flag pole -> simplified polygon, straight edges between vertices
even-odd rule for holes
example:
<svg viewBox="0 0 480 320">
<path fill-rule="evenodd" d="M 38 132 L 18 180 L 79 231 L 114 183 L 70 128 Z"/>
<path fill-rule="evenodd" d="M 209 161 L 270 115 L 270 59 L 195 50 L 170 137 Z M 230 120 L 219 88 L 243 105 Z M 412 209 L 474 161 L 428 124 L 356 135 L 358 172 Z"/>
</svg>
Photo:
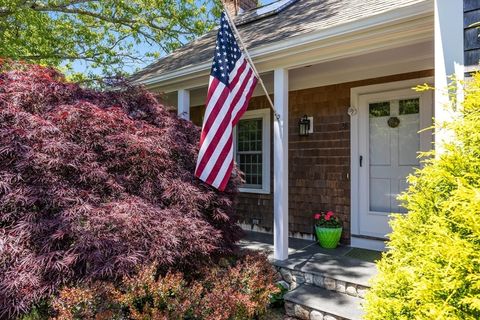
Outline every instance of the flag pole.
<svg viewBox="0 0 480 320">
<path fill-rule="evenodd" d="M 237 37 L 241 45 L 247 59 L 247 60 L 250 64 L 258 80 L 266 95 L 267 99 L 274 114 L 274 117 L 278 120 L 280 119 L 280 115 L 277 112 L 262 79 L 255 66 L 242 39 L 225 5 L 225 4 L 224 0 L 222 0 L 222 5 L 226 14 L 229 23 Z"/>
</svg>

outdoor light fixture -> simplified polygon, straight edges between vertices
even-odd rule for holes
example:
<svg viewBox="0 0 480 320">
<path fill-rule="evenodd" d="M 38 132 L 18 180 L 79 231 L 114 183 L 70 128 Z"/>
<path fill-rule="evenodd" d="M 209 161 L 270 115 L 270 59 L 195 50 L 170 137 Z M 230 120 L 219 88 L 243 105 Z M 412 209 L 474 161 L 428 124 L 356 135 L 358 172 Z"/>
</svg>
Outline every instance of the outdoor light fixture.
<svg viewBox="0 0 480 320">
<path fill-rule="evenodd" d="M 299 135 L 302 136 L 308 136 L 311 131 L 310 128 L 310 120 L 308 116 L 306 115 L 304 115 L 299 121 Z"/>
</svg>

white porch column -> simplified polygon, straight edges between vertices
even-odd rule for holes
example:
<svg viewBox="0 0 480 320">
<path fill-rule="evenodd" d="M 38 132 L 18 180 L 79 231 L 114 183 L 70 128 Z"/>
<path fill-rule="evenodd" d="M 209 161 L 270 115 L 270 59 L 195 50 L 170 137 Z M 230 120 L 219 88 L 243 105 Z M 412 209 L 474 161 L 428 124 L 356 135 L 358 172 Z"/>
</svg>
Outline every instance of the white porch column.
<svg viewBox="0 0 480 320">
<path fill-rule="evenodd" d="M 464 37 L 463 20 L 463 0 L 435 0 L 435 29 L 434 33 L 435 47 L 435 120 L 438 122 L 443 122 L 451 120 L 456 114 L 450 109 L 446 108 L 450 101 L 450 98 L 446 90 L 451 81 L 447 77 L 454 76 L 459 80 L 464 80 L 464 45 L 463 41 Z M 435 147 L 438 153 L 442 152 L 442 143 L 452 138 L 451 133 L 444 130 L 438 130 L 435 134 Z M 461 86 L 456 94 L 458 101 L 462 101 L 463 94 Z"/>
<path fill-rule="evenodd" d="M 178 92 L 178 113 L 179 117 L 184 118 L 182 119 L 190 120 L 190 91 L 185 89 L 179 89 Z"/>
<path fill-rule="evenodd" d="M 274 103 L 276 110 L 280 117 L 279 120 L 274 119 L 274 259 L 280 260 L 284 260 L 288 259 L 288 70 L 284 69 L 274 69 Z"/>
</svg>

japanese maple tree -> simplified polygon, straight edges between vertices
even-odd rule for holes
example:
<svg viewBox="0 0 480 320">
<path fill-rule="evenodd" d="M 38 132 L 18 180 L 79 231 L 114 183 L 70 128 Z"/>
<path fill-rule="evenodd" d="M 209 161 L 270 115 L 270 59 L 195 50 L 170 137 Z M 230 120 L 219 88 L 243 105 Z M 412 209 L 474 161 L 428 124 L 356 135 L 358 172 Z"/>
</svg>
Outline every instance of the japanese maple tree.
<svg viewBox="0 0 480 320">
<path fill-rule="evenodd" d="M 0 318 L 15 316 L 29 309 L 32 304 L 56 292 L 61 286 L 83 281 L 118 279 L 131 273 L 143 264 L 155 263 L 164 268 L 174 267 L 181 270 L 208 260 L 215 255 L 229 253 L 242 232 L 236 225 L 233 203 L 240 179 L 236 169 L 225 192 L 221 193 L 198 180 L 193 175 L 198 148 L 199 129 L 190 122 L 178 118 L 157 102 L 153 95 L 140 88 L 125 87 L 120 90 L 105 92 L 83 89 L 76 84 L 67 82 L 61 74 L 51 69 L 35 66 L 25 66 L 0 74 Z"/>
</svg>

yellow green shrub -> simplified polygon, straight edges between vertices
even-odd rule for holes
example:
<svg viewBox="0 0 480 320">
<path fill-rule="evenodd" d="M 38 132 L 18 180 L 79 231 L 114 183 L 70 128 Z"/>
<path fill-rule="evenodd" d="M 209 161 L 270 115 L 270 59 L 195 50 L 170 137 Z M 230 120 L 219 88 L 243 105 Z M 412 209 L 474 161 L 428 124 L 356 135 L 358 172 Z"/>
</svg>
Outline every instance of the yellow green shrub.
<svg viewBox="0 0 480 320">
<path fill-rule="evenodd" d="M 372 283 L 372 288 L 366 298 L 366 319 L 396 319 L 480 319 L 480 75 L 476 74 L 467 84 L 463 106 L 458 118 L 446 125 L 455 138 L 446 146 L 443 153 L 425 160 L 425 166 L 409 178 L 409 189 L 401 197 L 408 211 L 408 215 L 396 215 L 392 222 L 393 231 L 389 245 L 390 249 L 378 263 L 379 273 Z"/>
</svg>

